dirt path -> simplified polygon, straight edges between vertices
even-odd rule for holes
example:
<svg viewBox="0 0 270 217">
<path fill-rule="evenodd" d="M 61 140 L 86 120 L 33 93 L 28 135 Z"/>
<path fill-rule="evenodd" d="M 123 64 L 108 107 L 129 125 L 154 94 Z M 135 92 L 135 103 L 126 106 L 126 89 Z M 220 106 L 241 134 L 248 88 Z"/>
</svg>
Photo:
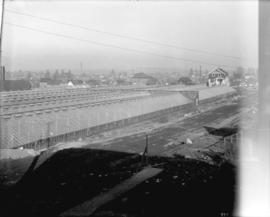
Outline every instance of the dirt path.
<svg viewBox="0 0 270 217">
<path fill-rule="evenodd" d="M 109 191 L 105 193 L 99 195 L 93 198 L 92 199 L 81 204 L 64 212 L 60 215 L 61 217 L 74 216 L 89 216 L 93 213 L 100 207 L 105 204 L 115 199 L 124 193 L 130 190 L 139 184 L 148 179 L 158 174 L 163 170 L 161 169 L 148 167 L 139 172 L 133 176 L 129 179 L 117 185 Z"/>
<path fill-rule="evenodd" d="M 217 138 L 208 136 L 206 132 L 203 128 L 204 125 L 220 125 L 224 120 L 229 119 L 235 116 L 239 115 L 239 106 L 236 104 L 231 104 L 214 109 L 210 111 L 207 111 L 198 115 L 191 117 L 185 119 L 167 126 L 161 127 L 149 133 L 149 154 L 163 154 L 170 153 L 170 150 L 177 149 L 181 151 L 186 149 L 203 147 L 205 144 L 209 145 L 209 142 L 215 142 Z M 139 133 L 110 140 L 106 142 L 94 143 L 88 145 L 87 147 L 97 149 L 101 149 L 121 151 L 135 153 L 140 153 L 144 150 L 145 142 L 145 132 L 141 132 L 143 133 Z M 191 145 L 187 146 L 183 144 L 188 136 L 194 143 Z"/>
</svg>

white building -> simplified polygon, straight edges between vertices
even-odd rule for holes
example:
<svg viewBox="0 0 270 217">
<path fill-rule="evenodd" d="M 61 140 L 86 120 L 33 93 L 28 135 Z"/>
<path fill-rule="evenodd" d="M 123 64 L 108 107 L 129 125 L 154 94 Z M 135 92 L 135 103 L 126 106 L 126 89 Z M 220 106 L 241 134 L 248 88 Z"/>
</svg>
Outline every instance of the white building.
<svg viewBox="0 0 270 217">
<path fill-rule="evenodd" d="M 224 70 L 220 68 L 215 68 L 208 73 L 208 77 L 207 86 L 211 86 L 209 87 L 216 86 L 228 86 L 230 85 L 229 78 L 229 73 Z"/>
</svg>

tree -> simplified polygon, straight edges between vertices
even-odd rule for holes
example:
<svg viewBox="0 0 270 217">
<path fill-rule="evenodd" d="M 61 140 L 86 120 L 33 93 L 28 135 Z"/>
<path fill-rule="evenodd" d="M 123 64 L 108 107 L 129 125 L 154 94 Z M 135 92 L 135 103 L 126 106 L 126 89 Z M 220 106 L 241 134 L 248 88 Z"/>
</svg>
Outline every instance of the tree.
<svg viewBox="0 0 270 217">
<path fill-rule="evenodd" d="M 179 83 L 187 85 L 192 85 L 193 84 L 192 80 L 188 77 L 181 77 L 178 81 Z"/>
<path fill-rule="evenodd" d="M 46 70 L 44 77 L 48 79 L 50 79 L 51 78 L 50 71 L 48 70 Z"/>
<path fill-rule="evenodd" d="M 249 67 L 247 71 L 247 74 L 251 76 L 255 76 L 256 73 L 255 68 L 251 67 Z"/>
<path fill-rule="evenodd" d="M 67 74 L 67 78 L 68 80 L 72 80 L 73 79 L 73 75 L 71 71 L 72 70 L 68 70 Z"/>
<path fill-rule="evenodd" d="M 192 68 L 190 68 L 189 75 L 190 79 L 194 74 L 194 72 Z"/>
<path fill-rule="evenodd" d="M 60 74 L 58 70 L 56 70 L 53 75 L 53 80 L 60 80 Z"/>
<path fill-rule="evenodd" d="M 65 73 L 63 69 L 62 68 L 60 74 L 61 78 L 64 78 L 65 77 Z"/>
<path fill-rule="evenodd" d="M 32 78 L 32 73 L 31 72 L 27 72 L 26 79 L 27 80 L 31 80 Z"/>
<path fill-rule="evenodd" d="M 244 75 L 245 71 L 243 67 L 239 66 L 239 68 L 238 66 L 236 72 L 233 73 L 233 79 L 242 79 Z"/>
</svg>

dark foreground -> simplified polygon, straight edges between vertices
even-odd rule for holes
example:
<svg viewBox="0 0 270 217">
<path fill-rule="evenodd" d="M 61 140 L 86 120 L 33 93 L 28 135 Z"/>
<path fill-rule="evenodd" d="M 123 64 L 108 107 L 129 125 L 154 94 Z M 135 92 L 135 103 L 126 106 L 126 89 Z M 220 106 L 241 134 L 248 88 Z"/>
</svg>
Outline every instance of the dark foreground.
<svg viewBox="0 0 270 217">
<path fill-rule="evenodd" d="M 59 151 L 38 168 L 24 176 L 17 184 L 9 188 L 2 186 L 0 190 L 1 196 L 4 200 L 1 205 L 1 216 L 58 216 L 63 212 L 112 188 L 118 184 L 129 178 L 144 167 L 141 156 L 137 154 L 129 154 L 121 152 L 85 149 L 66 149 L 68 150 Z M 200 161 L 192 159 L 186 159 L 180 156 L 172 157 L 163 157 L 151 156 L 148 163 L 153 167 L 163 168 L 162 172 L 156 176 L 149 179 L 112 201 L 97 209 L 93 216 L 140 216 L 155 217 L 162 216 L 166 217 L 175 216 L 231 216 L 232 214 L 235 202 L 236 169 L 231 164 L 224 162 L 223 164 L 213 165 Z"/>
</svg>

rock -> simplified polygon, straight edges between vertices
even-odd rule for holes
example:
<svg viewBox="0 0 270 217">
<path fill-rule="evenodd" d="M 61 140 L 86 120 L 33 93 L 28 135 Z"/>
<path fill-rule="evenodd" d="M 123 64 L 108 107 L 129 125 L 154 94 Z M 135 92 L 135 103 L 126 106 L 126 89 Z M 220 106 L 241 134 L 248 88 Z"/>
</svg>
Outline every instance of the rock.
<svg viewBox="0 0 270 217">
<path fill-rule="evenodd" d="M 189 138 L 186 139 L 186 144 L 193 144 L 192 140 Z"/>
</svg>

